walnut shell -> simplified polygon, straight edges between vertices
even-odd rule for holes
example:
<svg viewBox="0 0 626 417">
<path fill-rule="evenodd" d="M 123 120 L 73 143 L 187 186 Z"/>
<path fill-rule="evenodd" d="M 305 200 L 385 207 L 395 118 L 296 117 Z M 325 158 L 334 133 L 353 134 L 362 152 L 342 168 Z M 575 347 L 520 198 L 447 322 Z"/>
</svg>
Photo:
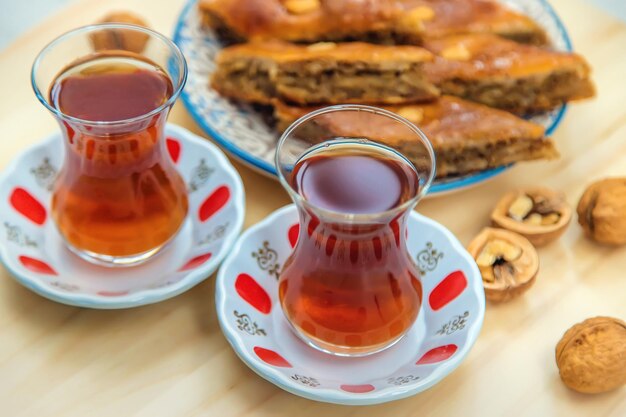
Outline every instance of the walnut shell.
<svg viewBox="0 0 626 417">
<path fill-rule="evenodd" d="M 620 387 L 626 384 L 626 323 L 619 319 L 607 317 L 594 317 L 577 324 L 567 330 L 556 346 L 556 360 L 560 376 L 563 381 L 569 388 L 582 393 L 599 393 L 609 391 Z"/>
<path fill-rule="evenodd" d="M 144 49 L 149 38 L 147 34 L 120 29 L 110 29 L 112 30 L 100 31 L 92 34 L 91 38 L 94 50 L 124 50 L 136 53 L 141 53 Z M 109 13 L 97 22 L 100 23 L 122 23 L 131 24 L 148 28 L 148 26 L 144 19 L 134 13 L 122 11 Z"/>
<path fill-rule="evenodd" d="M 563 194 L 544 187 L 533 187 L 510 192 L 503 196 L 496 206 L 491 215 L 492 225 L 516 232 L 525 237 L 535 246 L 543 246 L 559 238 L 566 230 L 572 218 L 572 211 Z"/>
<path fill-rule="evenodd" d="M 539 268 L 539 259 L 536 250 L 530 242 L 522 236 L 508 230 L 491 228 L 485 228 L 474 238 L 468 247 L 468 251 L 475 259 L 481 271 L 486 298 L 491 301 L 497 302 L 506 301 L 518 296 L 529 289 L 535 281 Z"/>
<path fill-rule="evenodd" d="M 626 178 L 609 178 L 592 183 L 582 195 L 577 207 L 578 221 L 587 236 L 597 242 L 609 245 L 626 245 Z"/>
</svg>

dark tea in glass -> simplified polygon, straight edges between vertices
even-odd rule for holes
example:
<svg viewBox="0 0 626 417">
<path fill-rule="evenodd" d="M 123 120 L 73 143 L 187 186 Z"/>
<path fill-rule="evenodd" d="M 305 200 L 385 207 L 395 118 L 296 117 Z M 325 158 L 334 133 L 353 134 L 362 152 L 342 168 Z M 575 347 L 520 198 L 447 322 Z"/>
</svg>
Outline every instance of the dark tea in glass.
<svg viewBox="0 0 626 417">
<path fill-rule="evenodd" d="M 164 130 L 168 112 L 184 82 L 185 65 L 182 56 L 172 43 L 160 35 L 141 28 L 119 25 L 101 25 L 83 28 L 65 35 L 44 49 L 33 68 L 34 85 L 39 96 L 38 85 L 48 81 L 49 85 L 44 104 L 56 115 L 63 133 L 66 151 L 64 163 L 54 184 L 52 196 L 52 216 L 62 236 L 73 251 L 92 262 L 116 265 L 132 265 L 147 259 L 162 248 L 177 233 L 184 221 L 188 208 L 186 186 L 169 158 L 165 145 Z M 139 31 L 148 36 L 145 53 L 118 50 L 88 49 L 90 42 L 100 31 Z M 87 49 L 82 54 L 77 45 L 72 58 L 52 76 L 47 73 L 54 68 L 48 62 L 58 49 L 74 49 L 62 45 L 81 40 L 78 44 Z M 170 74 L 163 66 L 168 62 L 179 69 Z"/>
<path fill-rule="evenodd" d="M 279 145 L 277 160 L 283 183 L 290 192 L 299 209 L 300 225 L 299 238 L 293 253 L 285 263 L 279 277 L 279 298 L 286 317 L 298 335 L 311 345 L 326 352 L 349 356 L 365 355 L 382 350 L 399 340 L 415 322 L 421 305 L 422 288 L 418 271 L 406 248 L 406 221 L 409 213 L 430 183 L 430 172 L 419 172 L 412 163 L 392 149 L 361 137 L 332 137 L 333 133 L 346 133 L 350 111 L 357 118 L 391 117 L 384 112 L 362 106 L 339 106 L 306 116 L 285 133 Z M 343 126 L 340 130 L 332 128 L 329 118 Z M 392 118 L 393 122 L 404 123 L 400 118 Z M 409 128 L 411 135 L 420 136 Z"/>
</svg>

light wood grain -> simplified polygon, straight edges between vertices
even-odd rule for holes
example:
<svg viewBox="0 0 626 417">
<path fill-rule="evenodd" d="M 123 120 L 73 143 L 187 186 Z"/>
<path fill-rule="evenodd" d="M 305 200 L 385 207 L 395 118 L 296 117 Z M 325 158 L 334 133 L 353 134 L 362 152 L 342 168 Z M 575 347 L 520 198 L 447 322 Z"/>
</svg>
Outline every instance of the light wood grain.
<svg viewBox="0 0 626 417">
<path fill-rule="evenodd" d="M 554 347 L 566 328 L 590 316 L 605 315 L 626 318 L 626 248 L 616 249 L 596 246 L 584 238 L 579 227 L 574 223 L 560 241 L 540 250 L 541 266 L 537 284 L 522 298 L 501 306 L 488 305 L 484 328 L 474 349 L 457 371 L 429 391 L 398 402 L 369 407 L 346 407 L 312 402 L 290 395 L 258 377 L 236 357 L 219 330 L 215 314 L 213 277 L 187 293 L 157 305 L 122 311 L 100 311 L 71 308 L 43 299 L 19 285 L 0 267 L 0 417 L 46 416 L 294 416 L 505 416 L 626 416 L 626 389 L 589 397 L 571 392 L 560 382 L 554 360 Z M 555 162 L 520 165 L 487 184 L 454 195 L 421 202 L 418 210 L 449 227 L 465 244 L 488 222 L 488 214 L 500 195 L 517 186 L 541 184 L 565 191 L 571 204 L 575 204 L 587 182 L 609 175 L 626 175 L 626 26 L 579 0 L 553 0 L 553 4 L 568 25 L 577 50 L 588 58 L 595 70 L 598 99 L 571 107 L 555 138 L 563 157 Z M 131 9 L 143 14 L 156 29 L 170 34 L 183 0 L 82 0 L 49 19 L 0 54 L 0 167 L 4 167 L 20 151 L 57 129 L 55 122 L 34 97 L 29 82 L 30 65 L 39 50 L 54 37 L 70 29 L 93 21 L 112 9 Z M 247 194 L 246 227 L 255 223 L 290 200 L 277 183 L 235 163 L 243 178 Z M 201 133 L 179 103 L 169 120 Z"/>
</svg>

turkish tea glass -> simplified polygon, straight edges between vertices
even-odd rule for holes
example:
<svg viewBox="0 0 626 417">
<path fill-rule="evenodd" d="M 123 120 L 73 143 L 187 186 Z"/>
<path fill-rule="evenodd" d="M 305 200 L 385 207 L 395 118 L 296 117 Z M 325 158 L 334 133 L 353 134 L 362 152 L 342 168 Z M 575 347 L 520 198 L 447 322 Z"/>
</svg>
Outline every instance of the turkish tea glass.
<svg viewBox="0 0 626 417">
<path fill-rule="evenodd" d="M 168 155 L 164 135 L 164 128 L 169 111 L 183 88 L 187 75 L 186 61 L 178 47 L 163 35 L 142 27 L 120 24 L 101 24 L 79 28 L 64 34 L 47 45 L 37 57 L 32 68 L 31 81 L 37 98 L 49 110 L 59 123 L 63 138 L 65 157 L 52 189 L 52 217 L 62 237 L 70 250 L 90 262 L 110 266 L 134 265 L 147 260 L 161 250 L 177 233 L 185 220 L 188 208 L 186 187 Z M 142 107 L 135 116 L 120 119 L 86 118 L 64 112 L 53 98 L 53 88 L 63 75 L 77 68 L 85 68 L 94 60 L 105 59 L 114 66 L 119 59 L 120 68 L 134 68 L 133 65 L 154 68 L 171 87 L 160 102 L 149 108 Z M 135 99 L 140 100 L 143 95 L 137 94 L 121 105 L 131 106 Z M 115 111 L 117 102 L 107 107 Z M 100 65 L 100 70 L 106 71 L 107 66 Z M 120 42 L 121 37 L 133 42 Z M 108 104 L 103 99 L 102 108 Z M 99 112 L 99 101 L 95 107 Z"/>
<path fill-rule="evenodd" d="M 299 215 L 299 236 L 295 247 L 279 274 L 279 299 L 285 316 L 297 336 L 316 349 L 339 356 L 364 356 L 384 350 L 399 341 L 416 321 L 422 302 L 422 287 L 419 272 L 407 249 L 407 217 L 420 199 L 427 193 L 435 174 L 435 157 L 431 144 L 423 133 L 409 121 L 391 112 L 373 107 L 356 105 L 341 105 L 321 109 L 299 119 L 284 132 L 278 144 L 275 160 L 280 181 L 296 205 Z M 317 172 L 315 178 L 326 178 L 325 188 L 338 188 L 334 191 L 309 189 L 308 194 L 296 184 L 304 162 L 313 157 L 331 157 L 335 154 L 378 155 L 390 166 L 402 166 L 409 180 L 414 182 L 409 194 L 393 206 L 381 211 L 370 211 L 379 199 L 376 195 L 359 195 L 350 190 L 353 200 L 374 204 L 368 211 L 358 207 L 352 212 L 330 209 L 309 197 L 321 191 L 326 196 L 341 196 L 343 183 L 364 187 L 363 178 L 379 179 L 364 170 L 373 168 L 363 159 L 353 159 L 357 163 L 363 163 L 362 178 L 348 178 L 344 181 L 334 181 L 342 175 L 342 163 L 325 165 L 334 167 L 332 172 Z M 411 160 L 385 144 L 410 144 Z M 391 187 L 378 186 L 369 191 L 383 197 L 398 185 L 390 183 Z"/>
</svg>

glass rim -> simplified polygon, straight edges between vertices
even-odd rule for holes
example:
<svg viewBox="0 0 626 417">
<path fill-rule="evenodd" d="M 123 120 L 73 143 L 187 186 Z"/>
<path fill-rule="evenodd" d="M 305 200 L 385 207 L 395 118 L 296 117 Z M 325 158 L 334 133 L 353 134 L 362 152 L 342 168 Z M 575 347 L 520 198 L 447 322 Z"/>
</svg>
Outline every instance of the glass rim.
<svg viewBox="0 0 626 417">
<path fill-rule="evenodd" d="M 31 68 L 31 85 L 39 101 L 50 111 L 58 117 L 63 120 L 84 125 L 103 126 L 111 126 L 127 124 L 138 122 L 158 114 L 174 104 L 185 86 L 188 75 L 188 69 L 186 60 L 180 49 L 174 42 L 164 35 L 151 29 L 145 27 L 132 24 L 120 23 L 98 23 L 79 27 L 66 32 L 60 35 L 45 45 L 37 55 Z M 72 116 L 65 113 L 50 104 L 48 100 L 41 90 L 36 80 L 36 72 L 45 56 L 51 49 L 72 37 L 79 34 L 95 31 L 102 29 L 119 29 L 134 30 L 158 39 L 168 46 L 173 53 L 182 68 L 182 75 L 177 86 L 168 100 L 149 112 L 140 115 L 125 119 L 105 121 L 90 120 Z"/>
<path fill-rule="evenodd" d="M 288 192 L 291 198 L 296 202 L 312 208 L 316 211 L 326 215 L 351 221 L 365 221 L 393 215 L 406 210 L 417 203 L 428 191 L 436 175 L 436 162 L 434 150 L 430 141 L 424 133 L 414 124 L 405 118 L 388 110 L 368 105 L 350 104 L 342 104 L 329 106 L 311 112 L 297 119 L 282 133 L 276 146 L 275 159 L 276 168 L 280 183 Z M 349 214 L 323 208 L 310 203 L 307 199 L 294 189 L 285 176 L 281 168 L 280 151 L 293 132 L 303 124 L 323 114 L 339 112 L 340 111 L 362 111 L 390 118 L 402 124 L 417 135 L 427 151 L 430 159 L 431 170 L 424 184 L 414 196 L 401 204 L 382 212 Z M 367 140 L 369 143 L 382 148 L 403 159 L 415 170 L 419 177 L 419 172 L 417 168 L 407 157 L 397 150 L 380 142 Z M 343 142 L 353 142 L 353 140 L 346 138 Z M 338 139 L 336 143 L 341 144 L 342 140 Z"/>
</svg>

